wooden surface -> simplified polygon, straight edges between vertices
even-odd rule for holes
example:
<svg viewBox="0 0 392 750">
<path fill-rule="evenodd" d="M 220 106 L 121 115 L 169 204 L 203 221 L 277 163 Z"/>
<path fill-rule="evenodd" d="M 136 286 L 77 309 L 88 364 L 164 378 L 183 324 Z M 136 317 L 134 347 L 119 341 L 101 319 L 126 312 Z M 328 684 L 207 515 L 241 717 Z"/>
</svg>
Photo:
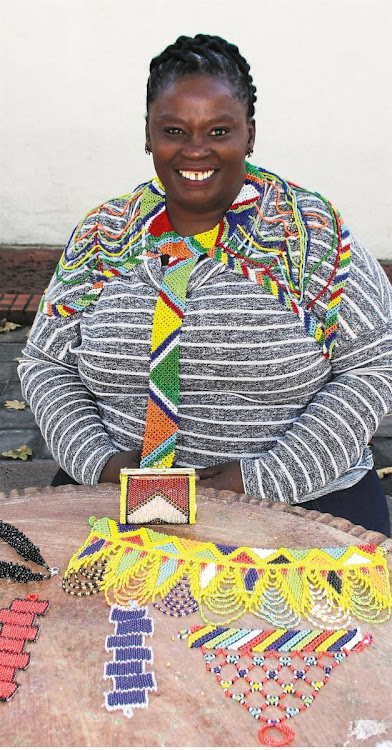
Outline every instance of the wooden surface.
<svg viewBox="0 0 392 750">
<path fill-rule="evenodd" d="M 15 676 L 21 687 L 9 703 L 0 703 L 0 746 L 202 746 L 260 746 L 257 736 L 260 725 L 244 708 L 225 698 L 214 677 L 206 672 L 200 649 L 187 649 L 186 642 L 173 638 L 180 629 L 201 622 L 198 614 L 178 619 L 164 615 L 149 603 L 148 610 L 155 623 L 154 637 L 146 639 L 146 645 L 154 650 L 154 670 L 158 689 L 150 694 L 148 709 L 135 709 L 133 718 L 126 719 L 121 711 L 107 712 L 103 705 L 103 693 L 111 689 L 111 681 L 103 679 L 104 662 L 112 658 L 104 649 L 105 636 L 113 632 L 113 625 L 108 622 L 109 609 L 102 594 L 86 598 L 71 597 L 63 592 L 61 582 L 68 560 L 89 534 L 87 520 L 90 515 L 118 518 L 118 488 L 103 484 L 97 488 L 67 487 L 24 490 L 24 495 L 13 491 L 9 497 L 1 499 L 1 518 L 23 530 L 40 549 L 48 564 L 60 567 L 60 574 L 48 581 L 23 585 L 0 581 L 0 605 L 7 608 L 14 597 L 23 597 L 32 591 L 50 602 L 50 609 L 44 618 L 37 618 L 41 631 L 38 642 L 26 645 L 31 657 L 30 667 Z M 311 708 L 288 722 L 297 734 L 292 746 L 392 746 L 391 674 L 392 650 L 392 623 L 372 626 L 361 623 L 362 632 L 373 631 L 374 644 L 361 653 L 353 653 L 334 672 Z M 198 494 L 198 518 L 195 526 L 159 527 L 163 531 L 214 542 L 273 548 L 279 546 L 304 547 L 346 545 L 385 540 L 381 535 L 316 512 L 276 505 L 227 492 L 206 491 Z M 0 543 L 1 559 L 19 560 L 8 546 Z M 235 624 L 263 628 L 263 623 L 254 619 Z"/>
</svg>

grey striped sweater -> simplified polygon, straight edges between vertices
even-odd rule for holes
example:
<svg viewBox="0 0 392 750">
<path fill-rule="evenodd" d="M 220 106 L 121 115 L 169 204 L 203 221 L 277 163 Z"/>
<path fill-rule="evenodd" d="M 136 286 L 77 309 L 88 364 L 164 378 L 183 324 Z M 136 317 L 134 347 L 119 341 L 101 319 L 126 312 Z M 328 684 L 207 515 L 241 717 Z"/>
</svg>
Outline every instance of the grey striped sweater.
<svg viewBox="0 0 392 750">
<path fill-rule="evenodd" d="M 392 289 L 378 262 L 351 236 L 352 259 L 350 274 L 340 309 L 338 338 L 331 360 L 326 359 L 314 338 L 307 334 L 299 318 L 262 287 L 236 275 L 212 258 L 201 259 L 191 275 L 181 336 L 179 428 L 176 453 L 177 465 L 201 467 L 239 459 L 245 488 L 248 493 L 288 503 L 303 502 L 355 484 L 374 463 L 367 444 L 386 412 L 392 408 Z M 163 273 L 160 259 L 148 257 L 125 276 L 109 278 L 95 304 L 68 318 L 49 318 L 38 312 L 19 369 L 23 391 L 52 454 L 62 467 L 80 483 L 96 485 L 106 461 L 118 451 L 141 448 L 147 399 L 152 318 Z M 81 278 L 71 287 L 53 276 L 46 298 L 64 305 L 78 299 L 91 287 L 91 280 Z M 323 261 L 313 276 L 306 294 L 316 297 L 331 275 L 332 263 Z M 322 258 L 326 244 L 322 235 L 312 239 L 310 263 Z M 324 207 L 312 193 L 300 197 L 306 207 L 322 212 Z M 267 190 L 262 201 L 263 212 L 273 218 L 277 208 Z M 99 220 L 118 230 L 119 221 L 100 209 Z M 324 320 L 327 302 L 319 300 L 314 308 L 319 319 Z M 120 210 L 125 198 L 105 204 Z M 86 221 L 86 229 L 98 218 L 93 213 Z"/>
</svg>

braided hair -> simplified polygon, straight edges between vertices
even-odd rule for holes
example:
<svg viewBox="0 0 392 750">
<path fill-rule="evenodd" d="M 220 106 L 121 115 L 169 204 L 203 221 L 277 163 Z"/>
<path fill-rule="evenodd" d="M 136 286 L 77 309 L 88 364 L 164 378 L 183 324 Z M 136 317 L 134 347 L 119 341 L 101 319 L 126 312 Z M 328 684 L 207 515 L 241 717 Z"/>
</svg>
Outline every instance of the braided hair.
<svg viewBox="0 0 392 750">
<path fill-rule="evenodd" d="M 256 91 L 250 71 L 250 67 L 245 58 L 241 55 L 237 46 L 228 42 L 221 37 L 202 34 L 198 34 L 194 37 L 179 36 L 175 43 L 168 46 L 162 53 L 151 60 L 149 78 L 147 84 L 147 114 L 150 105 L 167 85 L 186 75 L 193 74 L 206 74 L 224 79 L 228 84 L 234 96 L 243 101 L 247 108 L 247 115 L 249 119 L 253 119 L 255 113 Z"/>
</svg>

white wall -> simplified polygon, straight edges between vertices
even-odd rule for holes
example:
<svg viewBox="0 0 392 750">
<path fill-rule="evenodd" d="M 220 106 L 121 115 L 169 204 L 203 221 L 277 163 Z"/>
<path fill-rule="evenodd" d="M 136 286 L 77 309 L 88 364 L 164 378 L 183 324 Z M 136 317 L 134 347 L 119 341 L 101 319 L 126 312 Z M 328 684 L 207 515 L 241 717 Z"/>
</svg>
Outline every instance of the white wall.
<svg viewBox="0 0 392 750">
<path fill-rule="evenodd" d="M 392 145 L 391 62 L 392 10 L 389 0 L 158 0 L 0 0 L 1 17 L 0 26 L 1 115 L 0 132 L 0 243 L 64 244 L 77 221 L 94 205 L 110 197 L 128 192 L 139 182 L 153 175 L 151 159 L 144 154 L 145 87 L 149 60 L 180 34 L 216 33 L 238 44 L 250 63 L 258 91 L 257 120 L 258 136 L 253 161 L 303 186 L 322 192 L 337 205 L 350 227 L 379 259 L 392 259 L 391 149 Z"/>
</svg>

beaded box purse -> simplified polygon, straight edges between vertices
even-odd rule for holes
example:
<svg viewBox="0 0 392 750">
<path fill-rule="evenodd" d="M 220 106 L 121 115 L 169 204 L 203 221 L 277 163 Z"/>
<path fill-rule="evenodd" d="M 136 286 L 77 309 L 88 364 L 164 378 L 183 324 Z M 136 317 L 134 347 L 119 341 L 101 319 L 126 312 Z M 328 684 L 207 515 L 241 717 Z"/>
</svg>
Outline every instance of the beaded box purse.
<svg viewBox="0 0 392 750">
<path fill-rule="evenodd" d="M 146 468 L 144 469 L 122 469 L 120 473 L 120 523 L 133 523 L 140 524 L 151 523 L 158 524 L 162 523 L 171 524 L 194 524 L 196 520 L 196 475 L 194 469 L 181 468 L 177 469 L 162 469 Z"/>
</svg>

